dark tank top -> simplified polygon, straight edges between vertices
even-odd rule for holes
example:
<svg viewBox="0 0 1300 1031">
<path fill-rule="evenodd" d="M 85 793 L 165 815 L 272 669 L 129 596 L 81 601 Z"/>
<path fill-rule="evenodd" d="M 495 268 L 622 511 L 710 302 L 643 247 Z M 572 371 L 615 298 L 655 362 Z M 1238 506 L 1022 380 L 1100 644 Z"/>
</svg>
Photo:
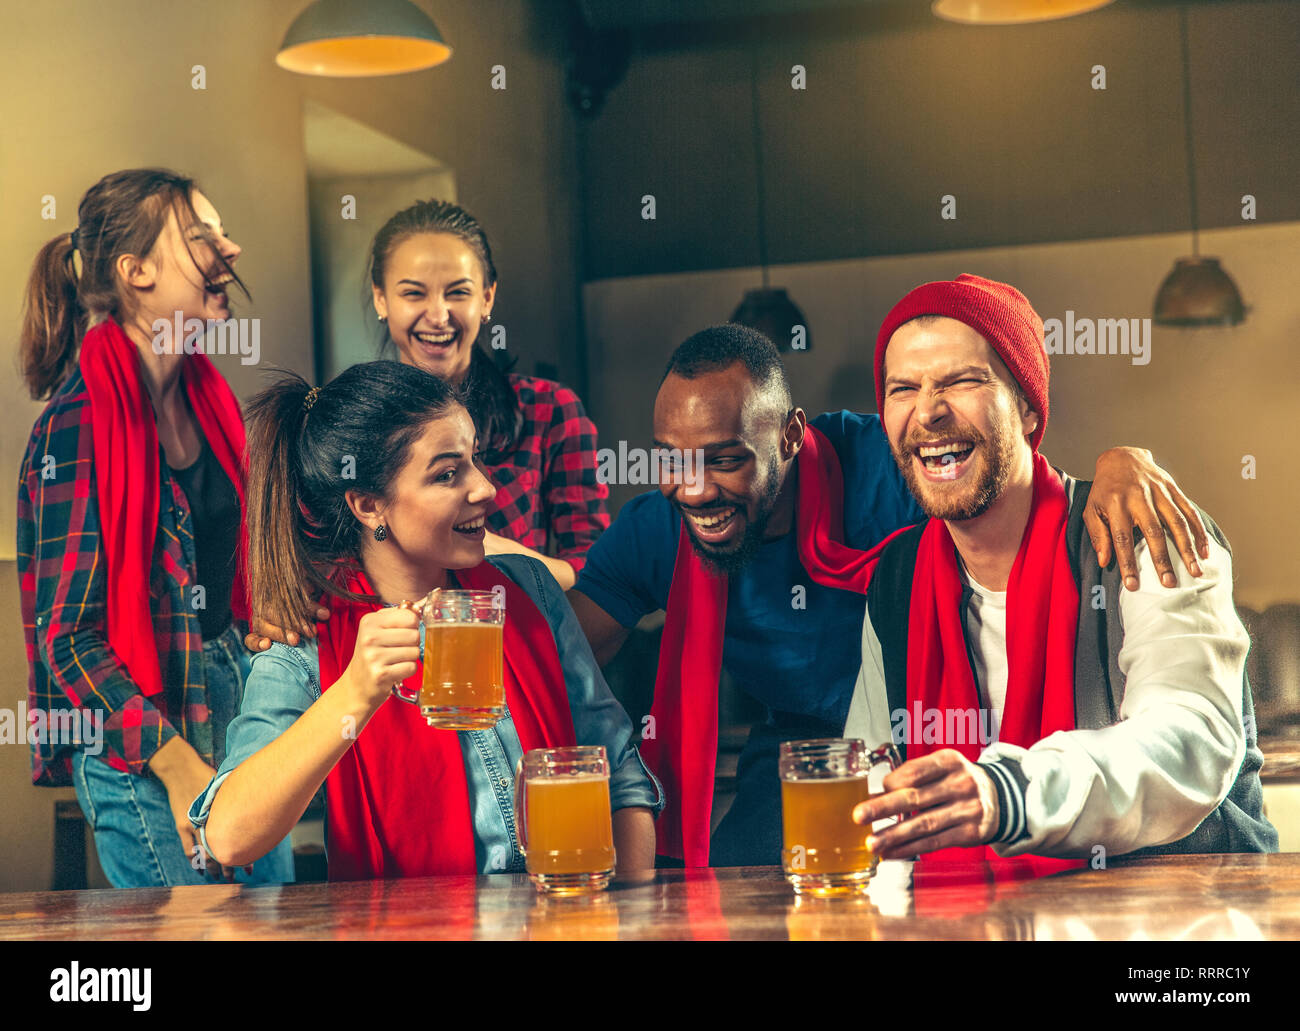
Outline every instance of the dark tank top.
<svg viewBox="0 0 1300 1031">
<path fill-rule="evenodd" d="M 204 642 L 217 637 L 231 625 L 231 601 L 241 514 L 236 490 L 207 442 L 202 440 L 200 455 L 192 465 L 182 470 L 169 466 L 172 475 L 185 494 L 190 508 L 196 559 L 196 584 L 204 588 L 204 607 L 195 609 Z M 186 602 L 193 605 L 195 596 L 192 588 Z"/>
</svg>

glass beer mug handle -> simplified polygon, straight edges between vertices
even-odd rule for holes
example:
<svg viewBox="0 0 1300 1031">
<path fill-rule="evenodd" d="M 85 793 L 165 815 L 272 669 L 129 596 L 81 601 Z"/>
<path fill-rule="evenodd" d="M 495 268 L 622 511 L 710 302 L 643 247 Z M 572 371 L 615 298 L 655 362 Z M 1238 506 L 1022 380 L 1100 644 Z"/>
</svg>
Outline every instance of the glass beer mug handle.
<svg viewBox="0 0 1300 1031">
<path fill-rule="evenodd" d="M 403 693 L 403 682 L 399 681 L 390 687 L 390 693 L 395 697 L 405 702 L 416 705 L 420 705 L 419 690 L 415 690 L 414 697 Z M 424 598 L 414 603 L 403 600 L 397 607 L 412 611 L 422 618 L 423 609 L 424 605 L 433 592 Z"/>
<path fill-rule="evenodd" d="M 867 757 L 868 770 L 881 763 L 887 764 L 891 770 L 896 769 L 903 763 L 895 746 L 891 743 L 886 743 L 872 750 Z"/>
<path fill-rule="evenodd" d="M 515 833 L 520 853 L 526 856 L 527 850 L 526 838 L 527 834 L 526 805 L 526 780 L 523 774 L 523 758 L 517 761 L 515 771 L 514 800 L 514 823 Z"/>
</svg>

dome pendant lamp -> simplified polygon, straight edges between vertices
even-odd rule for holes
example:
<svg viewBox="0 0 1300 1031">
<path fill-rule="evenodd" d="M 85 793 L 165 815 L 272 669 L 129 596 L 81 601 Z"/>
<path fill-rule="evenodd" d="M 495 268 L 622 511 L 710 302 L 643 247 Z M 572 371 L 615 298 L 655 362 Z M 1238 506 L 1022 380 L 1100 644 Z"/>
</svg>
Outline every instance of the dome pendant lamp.
<svg viewBox="0 0 1300 1031">
<path fill-rule="evenodd" d="M 1177 259 L 1174 268 L 1160 286 L 1154 304 L 1153 320 L 1156 324 L 1176 327 L 1231 326 L 1241 323 L 1245 317 L 1245 307 L 1235 283 L 1221 267 L 1217 258 L 1204 257 L 1199 254 L 1196 181 L 1191 124 L 1191 100 L 1186 7 L 1180 9 L 1184 98 L 1185 144 L 1192 237 L 1192 256 Z"/>
<path fill-rule="evenodd" d="M 452 52 L 432 20 L 410 0 L 316 0 L 293 21 L 276 56 L 276 64 L 290 71 L 318 76 L 353 77 L 401 74 L 430 68 L 449 59 Z"/>
</svg>

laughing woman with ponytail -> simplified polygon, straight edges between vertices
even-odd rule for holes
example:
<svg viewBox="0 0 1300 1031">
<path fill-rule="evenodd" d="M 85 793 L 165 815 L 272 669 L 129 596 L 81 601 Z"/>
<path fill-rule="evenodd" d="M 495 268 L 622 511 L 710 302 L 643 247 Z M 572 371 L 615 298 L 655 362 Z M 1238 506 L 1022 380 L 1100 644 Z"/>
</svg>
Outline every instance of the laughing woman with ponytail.
<svg viewBox="0 0 1300 1031">
<path fill-rule="evenodd" d="M 229 318 L 226 294 L 240 250 L 226 235 L 216 211 L 191 180 L 161 169 L 136 169 L 106 175 L 81 199 L 78 228 L 48 241 L 35 260 L 28 286 L 21 347 L 22 369 L 32 398 L 49 401 L 34 427 L 21 468 L 18 495 L 18 568 L 29 665 L 28 703 L 33 711 L 72 711 L 80 734 L 56 733 L 53 719 L 32 747 L 34 784 L 74 786 L 107 878 L 117 888 L 200 883 L 224 872 L 197 848 L 187 806 L 224 758 L 226 726 L 239 707 L 247 665 L 236 621 L 248 618 L 240 548 L 244 484 L 244 431 L 238 402 L 209 359 L 155 333 L 154 326 Z M 243 881 L 292 879 L 288 840 L 271 847 L 256 868 L 223 873 Z"/>
<path fill-rule="evenodd" d="M 249 587 L 254 610 L 281 626 L 314 625 L 315 634 L 292 646 L 278 642 L 254 656 L 243 708 L 230 729 L 228 759 L 191 810 L 191 819 L 215 859 L 232 866 L 256 861 L 294 826 L 322 784 L 325 788 L 327 860 L 330 880 L 523 870 L 515 839 L 509 775 L 526 749 L 571 745 L 604 745 L 609 759 L 614 841 L 620 873 L 653 867 L 653 814 L 663 805 L 662 792 L 639 758 L 630 719 L 609 691 L 562 589 L 540 561 L 520 554 L 485 557 L 483 521 L 497 495 L 479 460 L 475 427 L 455 388 L 413 366 L 381 360 L 354 366 L 323 387 L 311 387 L 291 373 L 249 402 Z M 416 707 L 390 698 L 393 685 L 419 686 L 419 619 L 399 603 L 419 599 L 436 587 L 505 592 L 503 663 L 506 715 L 489 731 L 430 729 Z M 302 585 L 324 594 L 330 615 L 319 621 Z"/>
</svg>

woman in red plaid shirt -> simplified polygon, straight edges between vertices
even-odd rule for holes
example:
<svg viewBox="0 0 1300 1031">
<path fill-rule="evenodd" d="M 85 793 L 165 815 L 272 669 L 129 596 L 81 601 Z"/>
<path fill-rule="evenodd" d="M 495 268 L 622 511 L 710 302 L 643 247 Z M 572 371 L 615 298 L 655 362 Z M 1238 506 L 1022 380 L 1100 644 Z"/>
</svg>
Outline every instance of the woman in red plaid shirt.
<svg viewBox="0 0 1300 1031">
<path fill-rule="evenodd" d="M 559 382 L 502 372 L 477 340 L 487 336 L 498 281 L 486 235 L 477 221 L 460 207 L 446 202 L 425 200 L 396 213 L 374 237 L 370 259 L 374 306 L 402 362 L 414 365 L 466 390 L 486 448 L 485 464 L 498 494 L 488 519 L 487 554 L 518 553 L 541 559 L 565 590 L 573 586 L 588 549 L 610 522 L 606 504 L 608 489 L 596 477 L 596 429 L 575 393 Z M 554 558 L 544 554 L 553 542 Z"/>
</svg>

